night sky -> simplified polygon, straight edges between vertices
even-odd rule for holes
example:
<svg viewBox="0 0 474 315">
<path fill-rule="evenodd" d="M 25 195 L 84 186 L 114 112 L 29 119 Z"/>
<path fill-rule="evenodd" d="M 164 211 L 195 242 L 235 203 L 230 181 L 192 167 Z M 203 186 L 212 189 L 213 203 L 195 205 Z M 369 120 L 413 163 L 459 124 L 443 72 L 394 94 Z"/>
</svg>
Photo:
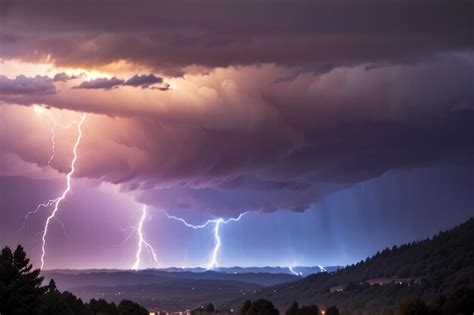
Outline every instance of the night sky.
<svg viewBox="0 0 474 315">
<path fill-rule="evenodd" d="M 354 263 L 386 247 L 424 238 L 460 223 L 474 215 L 474 13 L 472 1 L 425 0 L 289 1 L 206 0 L 196 1 L 2 1 L 0 13 L 0 246 L 23 244 L 36 267 L 40 263 L 42 239 L 45 235 L 45 268 L 133 268 L 142 236 L 139 268 L 178 266 L 207 266 L 216 245 L 215 224 L 196 230 L 166 216 L 171 214 L 195 225 L 245 214 L 240 221 L 219 225 L 220 246 L 215 266 L 251 266 L 344 265 Z M 25 218 L 37 205 L 63 195 L 62 199 Z M 154 247 L 160 264 L 153 261 L 146 246 Z M 144 204 L 148 210 L 139 230 Z M 44 225 L 53 213 L 47 232 Z"/>
</svg>

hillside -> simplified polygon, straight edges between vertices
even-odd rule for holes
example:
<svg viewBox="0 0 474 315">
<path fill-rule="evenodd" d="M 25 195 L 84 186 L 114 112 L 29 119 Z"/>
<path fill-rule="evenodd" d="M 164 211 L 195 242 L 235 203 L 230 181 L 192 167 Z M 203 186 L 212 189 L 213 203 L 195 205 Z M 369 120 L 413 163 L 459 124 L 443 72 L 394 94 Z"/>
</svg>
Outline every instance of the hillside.
<svg viewBox="0 0 474 315">
<path fill-rule="evenodd" d="M 335 304 L 345 310 L 375 310 L 383 308 L 392 308 L 402 300 L 408 297 L 420 297 L 428 300 L 443 295 L 449 294 L 460 288 L 474 287 L 474 218 L 448 231 L 442 232 L 428 239 L 384 250 L 365 260 L 335 272 L 315 274 L 294 282 L 275 286 L 262 289 L 250 297 L 246 296 L 235 300 L 232 304 L 238 305 L 248 298 L 254 299 L 263 298 L 270 300 L 281 309 L 285 309 L 291 303 L 296 300 L 301 304 L 315 303 L 324 306 Z"/>
</svg>

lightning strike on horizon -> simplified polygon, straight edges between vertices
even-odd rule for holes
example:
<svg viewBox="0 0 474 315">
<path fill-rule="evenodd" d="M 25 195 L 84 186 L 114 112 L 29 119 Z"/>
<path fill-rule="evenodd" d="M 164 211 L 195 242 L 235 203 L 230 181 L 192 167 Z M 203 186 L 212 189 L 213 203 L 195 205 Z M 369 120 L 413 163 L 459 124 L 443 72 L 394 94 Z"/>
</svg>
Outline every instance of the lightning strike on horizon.
<svg viewBox="0 0 474 315">
<path fill-rule="evenodd" d="M 289 271 L 294 275 L 302 277 L 303 275 L 303 273 L 301 272 L 295 272 L 291 266 L 288 266 Z"/>
<path fill-rule="evenodd" d="M 220 217 L 216 222 L 215 224 L 214 231 L 215 244 L 207 269 L 209 270 L 213 269 L 218 266 L 217 265 L 217 255 L 220 249 L 221 245 L 221 241 L 219 231 L 220 226 L 223 221 Z"/>
<path fill-rule="evenodd" d="M 223 218 L 213 219 L 208 220 L 204 223 L 200 225 L 194 225 L 189 223 L 182 218 L 170 215 L 165 211 L 163 210 L 164 214 L 170 219 L 178 221 L 182 223 L 187 227 L 195 229 L 202 229 L 208 226 L 209 224 L 214 223 L 214 231 L 213 229 L 214 235 L 215 243 L 207 269 L 209 270 L 213 269 L 217 267 L 217 256 L 220 250 L 221 245 L 220 230 L 220 225 L 238 221 L 247 213 L 245 211 L 235 218 L 231 218 L 224 220 Z"/>
<path fill-rule="evenodd" d="M 75 172 L 75 165 L 78 158 L 77 149 L 81 141 L 82 137 L 82 126 L 86 118 L 86 114 L 82 114 L 80 120 L 77 125 L 77 130 L 78 134 L 75 142 L 73 148 L 73 160 L 72 158 L 70 169 L 66 176 L 66 186 L 63 192 L 59 197 L 55 199 L 54 205 L 54 209 L 48 217 L 46 221 L 42 235 L 42 244 L 41 248 L 42 252 L 41 257 L 41 269 L 43 269 L 45 261 L 44 261 L 46 253 L 46 238 L 48 231 L 49 225 L 51 221 L 56 215 L 60 208 L 59 207 L 61 203 L 66 197 L 71 190 L 71 186 L 72 176 Z"/>
<path fill-rule="evenodd" d="M 138 239 L 139 237 L 136 255 L 136 259 L 132 267 L 133 270 L 137 271 L 139 268 L 140 264 L 140 260 L 143 246 L 146 246 L 145 247 L 151 256 L 154 262 L 158 265 L 159 265 L 159 263 L 157 255 L 152 246 L 145 239 L 143 233 L 143 225 L 145 220 L 147 216 L 147 210 L 146 205 L 143 205 L 142 210 L 142 214 L 140 218 L 140 220 L 138 224 L 137 229 Z"/>
</svg>

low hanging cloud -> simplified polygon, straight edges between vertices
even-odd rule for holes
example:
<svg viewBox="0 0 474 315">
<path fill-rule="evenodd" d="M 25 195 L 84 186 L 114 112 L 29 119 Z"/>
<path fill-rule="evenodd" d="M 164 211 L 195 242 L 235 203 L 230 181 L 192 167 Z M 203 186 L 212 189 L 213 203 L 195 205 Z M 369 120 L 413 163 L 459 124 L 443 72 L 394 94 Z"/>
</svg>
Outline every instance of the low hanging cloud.
<svg viewBox="0 0 474 315">
<path fill-rule="evenodd" d="M 64 72 L 62 72 L 54 75 L 53 80 L 55 82 L 67 82 L 67 81 L 76 79 L 80 78 L 80 76 L 74 75 L 69 75 Z"/>
<path fill-rule="evenodd" d="M 167 90 L 170 86 L 164 82 L 163 78 L 156 76 L 152 74 L 144 75 L 139 75 L 137 74 L 132 77 L 125 81 L 125 80 L 114 77 L 112 78 L 99 78 L 81 82 L 82 83 L 74 88 L 81 89 L 103 89 L 107 90 L 121 87 L 122 86 L 140 87 L 143 89 L 152 88 L 150 89 Z"/>
<path fill-rule="evenodd" d="M 76 86 L 76 88 L 81 89 L 111 89 L 116 88 L 123 84 L 124 80 L 113 77 L 114 78 L 101 78 L 93 79 L 89 81 L 84 81 L 79 84 L 81 85 Z"/>
<path fill-rule="evenodd" d="M 46 76 L 36 76 L 32 78 L 22 75 L 17 76 L 16 78 L 12 79 L 7 78 L 6 76 L 0 75 L 0 94 L 7 95 L 42 95 L 55 93 L 56 89 L 53 83 L 52 79 Z"/>
<path fill-rule="evenodd" d="M 126 81 L 125 81 L 124 85 L 129 86 L 145 88 L 148 88 L 153 85 L 163 83 L 163 79 L 152 74 L 148 74 L 150 75 L 135 75 L 131 78 Z"/>
</svg>

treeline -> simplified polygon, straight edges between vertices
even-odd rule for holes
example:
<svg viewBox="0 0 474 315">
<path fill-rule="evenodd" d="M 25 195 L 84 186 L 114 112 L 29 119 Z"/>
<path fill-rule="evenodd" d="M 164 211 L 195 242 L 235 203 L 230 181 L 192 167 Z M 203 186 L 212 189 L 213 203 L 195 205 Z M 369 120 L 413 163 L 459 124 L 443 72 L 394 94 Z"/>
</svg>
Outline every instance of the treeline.
<svg viewBox="0 0 474 315">
<path fill-rule="evenodd" d="M 278 309 L 270 301 L 263 299 L 252 301 L 247 299 L 239 309 L 239 315 L 279 315 L 280 313 Z M 300 307 L 296 301 L 288 308 L 284 315 L 320 315 L 324 313 L 326 315 L 340 315 L 339 311 L 336 306 L 332 306 L 324 310 L 320 310 L 318 306 L 313 304 Z M 191 315 L 224 315 L 233 313 L 233 310 L 216 310 L 215 306 L 211 303 L 203 307 L 200 307 L 191 311 Z"/>
<path fill-rule="evenodd" d="M 426 302 L 418 298 L 409 298 L 403 301 L 393 310 L 389 308 L 375 311 L 365 310 L 360 310 L 353 312 L 345 310 L 341 311 L 335 306 L 320 309 L 316 304 L 305 305 L 301 306 L 295 301 L 288 307 L 284 314 L 289 315 L 344 315 L 357 314 L 394 315 L 470 315 L 474 314 L 474 290 L 468 289 L 464 289 L 456 292 L 449 297 L 441 296 Z M 280 315 L 279 311 L 270 301 L 263 299 L 259 299 L 254 301 L 248 300 L 239 308 L 239 315 Z M 217 310 L 212 303 L 191 311 L 191 315 L 227 315 L 234 314 L 233 310 Z"/>
<path fill-rule="evenodd" d="M 281 308 L 285 308 L 295 300 L 301 303 L 324 305 L 336 305 L 346 314 L 395 314 L 402 302 L 411 297 L 419 298 L 423 301 L 432 301 L 441 297 L 455 300 L 456 294 L 474 289 L 474 219 L 470 219 L 465 223 L 449 231 L 439 233 L 432 238 L 386 249 L 377 253 L 373 256 L 343 269 L 330 273 L 322 273 L 309 276 L 301 280 L 261 290 L 257 297 L 271 300 Z M 393 279 L 393 283 L 386 283 L 382 285 L 370 285 L 366 280 L 380 278 Z M 330 290 L 336 287 L 340 290 Z"/>
<path fill-rule="evenodd" d="M 287 310 L 284 315 L 318 315 L 322 313 L 317 305 L 313 304 L 307 305 L 300 307 L 298 303 L 295 301 Z M 331 306 L 324 310 L 324 314 L 327 315 L 340 315 L 339 309 L 335 306 Z"/>
<path fill-rule="evenodd" d="M 136 303 L 128 300 L 124 300 L 117 305 L 114 303 L 109 303 L 101 299 L 97 300 L 92 299 L 89 303 L 85 303 L 70 292 L 61 292 L 57 290 L 54 280 L 51 280 L 49 284 L 45 286 L 42 285 L 44 279 L 40 275 L 40 269 L 34 270 L 28 259 L 24 250 L 21 246 L 18 246 L 14 252 L 8 247 L 3 248 L 0 257 L 0 314 L 15 315 L 21 315 L 25 314 L 34 315 L 95 315 L 101 314 L 106 315 L 148 315 L 148 311 Z"/>
<path fill-rule="evenodd" d="M 470 315 L 474 313 L 474 290 L 468 289 L 462 289 L 457 291 L 448 297 L 442 296 L 427 302 L 424 301 L 418 298 L 410 298 L 401 303 L 396 314 L 399 315 L 450 315 L 457 314 Z"/>
</svg>

